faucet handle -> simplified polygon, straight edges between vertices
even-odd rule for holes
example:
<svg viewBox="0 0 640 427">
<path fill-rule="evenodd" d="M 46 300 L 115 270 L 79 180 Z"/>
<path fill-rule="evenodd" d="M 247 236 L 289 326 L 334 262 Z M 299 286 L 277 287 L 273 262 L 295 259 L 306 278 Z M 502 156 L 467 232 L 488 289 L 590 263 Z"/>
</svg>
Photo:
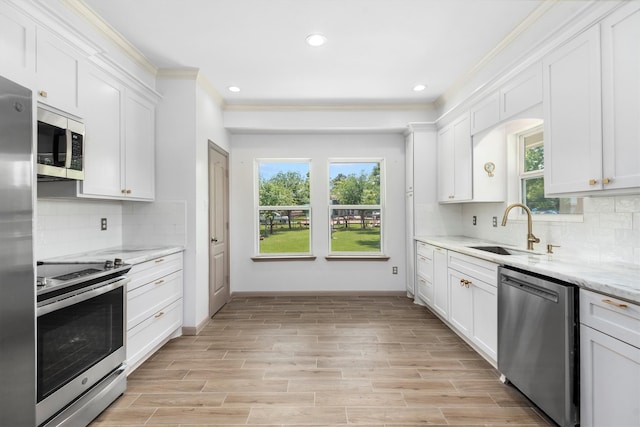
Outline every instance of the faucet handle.
<svg viewBox="0 0 640 427">
<path fill-rule="evenodd" d="M 547 244 L 547 254 L 553 254 L 553 248 L 556 247 L 562 247 L 558 245 Z"/>
</svg>

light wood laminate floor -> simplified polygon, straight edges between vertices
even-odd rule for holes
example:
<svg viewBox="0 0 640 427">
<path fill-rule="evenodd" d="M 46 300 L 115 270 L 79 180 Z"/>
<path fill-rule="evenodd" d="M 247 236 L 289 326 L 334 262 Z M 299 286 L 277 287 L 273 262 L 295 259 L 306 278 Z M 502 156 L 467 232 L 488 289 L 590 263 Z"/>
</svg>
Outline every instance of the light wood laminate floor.
<svg viewBox="0 0 640 427">
<path fill-rule="evenodd" d="M 341 426 L 464 425 L 468 426 L 531 425 L 549 425 L 550 421 L 513 387 L 501 383 L 495 370 L 426 308 L 418 306 L 405 297 L 383 296 L 319 296 L 315 297 L 235 297 L 215 316 L 198 336 L 185 336 L 172 340 L 129 376 L 127 392 L 92 423 L 92 427 L 115 426 L 211 426 L 215 425 L 308 426 Z"/>
</svg>

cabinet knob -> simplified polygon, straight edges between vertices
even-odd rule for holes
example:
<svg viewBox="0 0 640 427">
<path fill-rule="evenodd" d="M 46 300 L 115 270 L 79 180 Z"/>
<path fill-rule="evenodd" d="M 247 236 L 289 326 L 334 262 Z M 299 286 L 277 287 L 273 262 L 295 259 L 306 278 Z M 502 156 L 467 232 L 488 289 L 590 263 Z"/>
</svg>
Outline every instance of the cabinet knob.
<svg viewBox="0 0 640 427">
<path fill-rule="evenodd" d="M 38 95 L 41 97 L 46 98 L 48 97 L 48 93 L 46 91 L 42 90 L 38 92 Z"/>
<path fill-rule="evenodd" d="M 448 197 L 449 199 L 453 199 L 456 197 L 453 195 L 449 195 Z"/>
<path fill-rule="evenodd" d="M 611 180 L 610 178 L 604 178 L 602 182 L 604 183 L 602 184 L 608 184 L 612 181 Z"/>
<path fill-rule="evenodd" d="M 126 189 L 121 189 L 121 193 L 124 194 L 126 194 Z"/>
<path fill-rule="evenodd" d="M 127 189 L 126 192 L 126 194 L 131 194 L 132 191 L 129 189 Z"/>
<path fill-rule="evenodd" d="M 590 179 L 589 181 L 589 185 L 591 185 L 592 186 L 597 184 L 597 180 L 595 179 Z"/>
</svg>

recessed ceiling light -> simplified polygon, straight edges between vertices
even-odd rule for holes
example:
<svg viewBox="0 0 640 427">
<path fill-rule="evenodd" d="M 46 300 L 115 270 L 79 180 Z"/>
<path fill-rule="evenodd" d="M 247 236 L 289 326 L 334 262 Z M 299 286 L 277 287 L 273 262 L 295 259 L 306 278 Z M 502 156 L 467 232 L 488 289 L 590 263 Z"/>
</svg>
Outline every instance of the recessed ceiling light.
<svg viewBox="0 0 640 427">
<path fill-rule="evenodd" d="M 240 88 L 237 86 L 229 86 L 228 89 L 230 92 L 234 92 L 235 93 L 240 92 Z"/>
<path fill-rule="evenodd" d="M 419 84 L 413 87 L 414 92 L 415 91 L 418 92 L 422 91 L 426 89 L 426 85 L 422 84 Z"/>
<path fill-rule="evenodd" d="M 320 34 L 311 34 L 306 37 L 306 43 L 310 46 L 314 47 L 318 47 L 324 45 L 327 41 L 326 37 Z"/>
</svg>

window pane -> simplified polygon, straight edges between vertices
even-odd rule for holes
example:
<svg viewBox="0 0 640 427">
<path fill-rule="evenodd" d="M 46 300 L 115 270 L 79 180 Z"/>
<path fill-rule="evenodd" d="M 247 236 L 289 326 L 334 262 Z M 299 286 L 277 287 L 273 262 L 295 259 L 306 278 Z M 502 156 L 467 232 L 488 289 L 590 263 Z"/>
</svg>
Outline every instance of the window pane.
<svg viewBox="0 0 640 427">
<path fill-rule="evenodd" d="M 309 162 L 259 162 L 259 206 L 302 206 L 309 205 L 310 196 L 309 173 Z"/>
<path fill-rule="evenodd" d="M 528 136 L 524 137 L 524 171 L 529 172 L 533 171 L 544 170 L 544 156 L 543 135 L 542 131 Z"/>
<path fill-rule="evenodd" d="M 308 209 L 292 210 L 268 210 L 264 209 L 259 211 L 260 217 L 260 227 L 259 254 L 271 254 L 310 253 L 310 218 Z"/>
<path fill-rule="evenodd" d="M 583 212 L 582 207 L 582 198 L 544 198 L 544 177 L 534 177 L 532 178 L 523 178 L 522 183 L 523 203 L 529 208 L 533 214 L 580 214 Z"/>
<path fill-rule="evenodd" d="M 330 203 L 334 205 L 375 205 L 380 204 L 380 162 L 359 162 L 345 163 L 331 163 L 329 168 L 330 176 Z"/>
<path fill-rule="evenodd" d="M 310 209 L 310 165 L 309 161 L 270 160 L 258 162 L 258 214 L 259 218 L 258 249 L 258 254 L 311 254 Z"/>
<path fill-rule="evenodd" d="M 381 243 L 380 210 L 330 209 L 331 227 L 331 252 L 381 252 Z"/>
</svg>

